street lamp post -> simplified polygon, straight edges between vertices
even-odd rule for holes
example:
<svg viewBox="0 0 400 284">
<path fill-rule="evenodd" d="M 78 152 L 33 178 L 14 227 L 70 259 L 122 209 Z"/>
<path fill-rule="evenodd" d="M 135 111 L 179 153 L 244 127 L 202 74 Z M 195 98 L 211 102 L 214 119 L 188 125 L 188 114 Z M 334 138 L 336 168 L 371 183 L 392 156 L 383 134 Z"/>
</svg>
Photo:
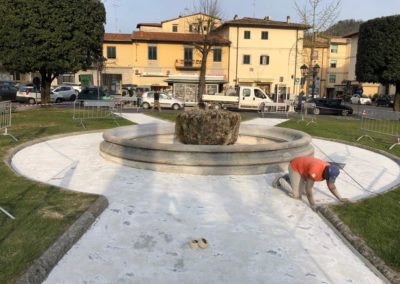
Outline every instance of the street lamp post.
<svg viewBox="0 0 400 284">
<path fill-rule="evenodd" d="M 302 77 L 301 82 L 301 86 L 303 93 L 305 93 L 307 97 L 307 92 L 304 92 L 304 88 L 306 76 L 308 72 L 308 66 L 305 64 L 303 64 L 300 68 Z"/>
<path fill-rule="evenodd" d="M 320 65 L 316 64 L 312 67 L 312 70 L 309 70 L 308 66 L 304 64 L 300 67 L 302 76 L 304 78 L 304 82 L 306 77 L 311 75 L 312 77 L 312 98 L 314 98 L 315 94 L 315 92 L 316 78 L 319 73 L 320 69 Z"/>
</svg>

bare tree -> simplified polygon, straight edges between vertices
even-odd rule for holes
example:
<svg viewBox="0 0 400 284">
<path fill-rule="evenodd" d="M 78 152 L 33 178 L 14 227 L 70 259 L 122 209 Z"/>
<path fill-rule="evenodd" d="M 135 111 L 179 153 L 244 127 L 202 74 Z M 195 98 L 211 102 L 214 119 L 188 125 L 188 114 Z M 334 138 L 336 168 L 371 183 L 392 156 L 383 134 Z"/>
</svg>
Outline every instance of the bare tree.
<svg viewBox="0 0 400 284">
<path fill-rule="evenodd" d="M 202 104 L 202 96 L 205 92 L 206 80 L 207 62 L 208 56 L 213 47 L 220 44 L 220 39 L 217 35 L 213 35 L 213 31 L 217 28 L 220 22 L 221 10 L 219 0 L 198 0 L 194 5 L 193 14 L 197 15 L 192 23 L 194 30 L 192 30 L 200 35 L 200 36 L 198 41 L 194 42 L 194 48 L 200 53 L 201 57 L 201 61 L 199 81 L 198 94 L 198 102 Z"/>
<path fill-rule="evenodd" d="M 332 25 L 337 18 L 339 14 L 341 5 L 341 0 L 333 0 L 329 2 L 322 0 L 305 0 L 303 7 L 295 0 L 295 8 L 300 18 L 303 23 L 308 25 L 312 27 L 311 36 L 311 50 L 309 60 L 309 68 L 312 68 L 313 64 L 315 43 L 316 42 L 316 38 L 320 32 L 325 30 Z M 314 93 L 311 95 L 314 96 Z M 312 83 L 315 84 L 315 82 Z"/>
</svg>

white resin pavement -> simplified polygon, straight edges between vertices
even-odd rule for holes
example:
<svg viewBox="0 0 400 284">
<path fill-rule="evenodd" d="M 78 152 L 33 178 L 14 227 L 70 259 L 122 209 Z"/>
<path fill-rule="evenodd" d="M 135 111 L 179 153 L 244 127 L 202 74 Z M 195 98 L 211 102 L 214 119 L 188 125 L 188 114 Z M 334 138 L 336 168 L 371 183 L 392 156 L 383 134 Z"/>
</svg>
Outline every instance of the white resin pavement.
<svg viewBox="0 0 400 284">
<path fill-rule="evenodd" d="M 248 176 L 202 176 L 162 173 L 125 167 L 103 160 L 99 154 L 99 143 L 103 140 L 100 132 L 56 139 L 30 146 L 17 153 L 12 160 L 13 167 L 20 173 L 32 179 L 77 191 L 102 194 L 108 198 L 109 206 L 84 235 L 62 259 L 50 274 L 45 283 L 266 283 L 381 283 L 380 279 L 356 256 L 305 202 L 292 199 L 282 192 L 270 186 L 275 174 Z M 346 163 L 345 169 L 365 190 L 343 172 L 336 181 L 342 195 L 354 200 L 386 190 L 399 182 L 400 169 L 396 163 L 381 155 L 351 146 L 313 139 L 317 156 L 326 159 L 325 153 L 337 162 Z M 320 203 L 334 201 L 323 183 L 318 183 L 316 191 L 316 200 Z M 208 240 L 210 248 L 194 250 L 189 247 L 188 241 L 202 237 Z M 127 118 L 141 122 L 143 114 L 128 114 Z M 271 123 L 272 119 L 260 119 L 260 123 Z"/>
</svg>

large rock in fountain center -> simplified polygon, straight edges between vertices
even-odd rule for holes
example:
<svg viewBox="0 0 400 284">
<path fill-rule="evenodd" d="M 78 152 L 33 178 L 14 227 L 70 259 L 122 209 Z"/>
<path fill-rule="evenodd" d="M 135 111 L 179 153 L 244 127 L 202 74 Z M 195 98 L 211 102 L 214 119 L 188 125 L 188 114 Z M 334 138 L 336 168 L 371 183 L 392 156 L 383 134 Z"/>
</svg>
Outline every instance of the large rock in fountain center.
<svg viewBox="0 0 400 284">
<path fill-rule="evenodd" d="M 195 109 L 183 112 L 177 115 L 175 127 L 175 135 L 180 142 L 185 144 L 200 145 L 230 145 L 235 143 L 238 138 L 241 117 L 240 114 L 227 111 L 217 110 L 208 110 Z"/>
</svg>

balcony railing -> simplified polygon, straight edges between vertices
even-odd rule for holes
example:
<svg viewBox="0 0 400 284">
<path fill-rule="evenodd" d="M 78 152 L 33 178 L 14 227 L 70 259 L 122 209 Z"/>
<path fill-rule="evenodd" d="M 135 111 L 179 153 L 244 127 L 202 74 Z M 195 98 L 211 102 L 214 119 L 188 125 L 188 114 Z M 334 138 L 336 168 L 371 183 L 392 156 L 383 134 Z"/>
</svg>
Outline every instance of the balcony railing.
<svg viewBox="0 0 400 284">
<path fill-rule="evenodd" d="M 199 70 L 201 66 L 201 60 L 189 60 L 177 59 L 175 63 L 175 67 L 176 69 L 185 70 Z"/>
</svg>

